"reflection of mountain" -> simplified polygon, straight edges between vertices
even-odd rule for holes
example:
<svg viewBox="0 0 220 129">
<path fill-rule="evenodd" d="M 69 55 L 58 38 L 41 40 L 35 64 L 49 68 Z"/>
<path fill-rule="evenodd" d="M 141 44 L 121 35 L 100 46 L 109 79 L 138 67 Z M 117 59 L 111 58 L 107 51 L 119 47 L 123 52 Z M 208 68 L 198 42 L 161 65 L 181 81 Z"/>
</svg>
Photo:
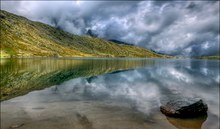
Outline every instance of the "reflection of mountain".
<svg viewBox="0 0 220 129">
<path fill-rule="evenodd" d="M 33 90 L 42 89 L 46 87 L 62 83 L 63 82 L 69 80 L 73 78 L 88 76 L 88 77 L 92 76 L 96 76 L 101 74 L 110 73 L 115 71 L 126 70 L 153 64 L 153 61 L 145 60 L 97 60 L 89 60 L 91 59 L 83 60 L 78 59 L 76 60 L 54 59 L 10 59 L 8 60 L 4 59 L 1 63 L 1 83 L 0 81 L 1 87 L 1 100 L 9 99 L 16 96 L 25 94 Z"/>
<path fill-rule="evenodd" d="M 194 57 L 192 58 L 201 59 L 216 59 L 220 60 L 220 55 L 215 55 L 217 56 L 200 56 Z"/>
<path fill-rule="evenodd" d="M 132 102 L 132 108 L 146 114 L 150 114 L 152 108 L 159 108 L 159 105 L 164 101 L 170 100 L 174 97 L 182 97 L 182 96 L 202 98 L 208 105 L 209 109 L 208 110 L 211 118 L 218 116 L 219 106 L 219 72 L 218 74 L 219 68 L 218 61 L 210 61 L 210 62 L 194 60 L 183 61 L 179 60 L 172 60 L 166 61 L 158 60 L 154 60 L 154 65 L 151 67 L 131 70 L 122 72 L 124 71 L 113 72 L 113 74 L 108 74 L 91 78 L 86 78 L 86 82 L 85 80 L 75 85 L 69 85 L 81 92 L 86 99 L 102 99 L 113 98 L 117 100 L 130 101 Z M 73 80 L 71 82 L 79 82 Z M 216 126 L 215 124 L 212 125 Z"/>
</svg>

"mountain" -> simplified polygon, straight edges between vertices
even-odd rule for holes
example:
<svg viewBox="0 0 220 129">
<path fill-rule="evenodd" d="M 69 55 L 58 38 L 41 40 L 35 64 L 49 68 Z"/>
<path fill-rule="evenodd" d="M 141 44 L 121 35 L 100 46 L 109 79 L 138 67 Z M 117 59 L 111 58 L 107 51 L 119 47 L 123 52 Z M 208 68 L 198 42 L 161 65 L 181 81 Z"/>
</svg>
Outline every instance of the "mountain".
<svg viewBox="0 0 220 129">
<path fill-rule="evenodd" d="M 113 40 L 108 40 L 110 41 L 118 44 L 129 45 L 133 46 L 135 45 L 124 42 L 112 39 Z"/>
<path fill-rule="evenodd" d="M 195 56 L 191 58 L 200 59 L 216 59 L 220 60 L 220 56 L 218 55 L 214 56 Z"/>
<path fill-rule="evenodd" d="M 98 35 L 94 33 L 91 29 L 89 29 L 86 34 L 89 36 L 94 37 L 98 37 Z"/>
<path fill-rule="evenodd" d="M 108 41 L 110 41 L 114 43 L 121 44 L 134 46 L 135 45 L 131 44 L 117 40 L 113 39 L 109 39 Z M 98 37 L 98 35 L 97 34 L 92 31 L 94 30 L 88 29 L 86 33 L 88 36 L 94 37 Z M 106 40 L 107 40 L 107 39 L 106 38 Z"/>
<path fill-rule="evenodd" d="M 37 56 L 56 57 L 170 57 L 168 56 L 162 55 L 140 47 L 123 44 L 118 44 L 102 39 L 94 37 L 88 36 L 80 36 L 68 33 L 56 28 L 39 22 L 31 21 L 24 17 L 20 16 L 1 10 L 0 13 L 1 35 L 0 34 L 1 44 L 1 57 L 33 57 Z"/>
</svg>

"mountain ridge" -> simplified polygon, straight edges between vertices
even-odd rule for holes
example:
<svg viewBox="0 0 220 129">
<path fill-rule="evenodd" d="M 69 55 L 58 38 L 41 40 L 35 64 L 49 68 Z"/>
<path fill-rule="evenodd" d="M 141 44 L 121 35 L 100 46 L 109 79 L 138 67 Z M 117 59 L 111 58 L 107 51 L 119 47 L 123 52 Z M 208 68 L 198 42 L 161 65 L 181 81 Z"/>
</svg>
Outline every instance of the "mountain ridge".
<svg viewBox="0 0 220 129">
<path fill-rule="evenodd" d="M 118 44 L 131 45 L 129 46 L 134 46 L 136 45 L 132 44 L 121 41 L 113 39 L 108 40 L 110 41 Z M 153 52 L 153 51 L 152 50 L 152 52 Z"/>
<path fill-rule="evenodd" d="M 113 43 L 113 42 L 98 38 L 89 36 L 80 36 L 66 32 L 56 28 L 40 22 L 32 21 L 24 17 L 13 14 L 3 10 L 0 10 L 1 37 L 1 57 L 38 57 L 36 56 L 43 57 L 76 57 L 134 57 L 153 58 L 157 57 L 160 58 L 164 57 L 165 58 L 171 56 L 162 55 L 140 47 L 130 45 Z"/>
</svg>

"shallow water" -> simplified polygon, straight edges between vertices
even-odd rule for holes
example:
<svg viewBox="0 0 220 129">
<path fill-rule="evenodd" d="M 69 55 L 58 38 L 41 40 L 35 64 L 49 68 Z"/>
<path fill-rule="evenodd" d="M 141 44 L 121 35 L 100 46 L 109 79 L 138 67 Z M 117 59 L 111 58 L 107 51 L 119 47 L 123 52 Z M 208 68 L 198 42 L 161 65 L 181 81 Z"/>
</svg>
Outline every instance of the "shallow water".
<svg viewBox="0 0 220 129">
<path fill-rule="evenodd" d="M 1 129 L 13 128 L 26 129 L 219 129 L 219 61 L 215 60 L 193 60 L 187 59 L 183 60 L 169 59 L 79 59 L 39 59 L 15 59 L 11 60 L 7 59 L 1 60 L 1 97 L 3 101 L 1 103 Z M 208 104 L 208 115 L 203 117 L 188 119 L 177 119 L 164 116 L 159 110 L 159 106 L 163 100 L 168 100 L 174 96 L 200 97 Z"/>
</svg>

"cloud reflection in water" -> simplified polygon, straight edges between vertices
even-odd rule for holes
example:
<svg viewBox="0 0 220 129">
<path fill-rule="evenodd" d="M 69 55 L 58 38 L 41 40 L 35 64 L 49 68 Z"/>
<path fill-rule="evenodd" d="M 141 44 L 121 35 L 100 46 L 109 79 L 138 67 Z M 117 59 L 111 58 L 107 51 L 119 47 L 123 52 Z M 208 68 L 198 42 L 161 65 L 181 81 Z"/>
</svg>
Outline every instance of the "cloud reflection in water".
<svg viewBox="0 0 220 129">
<path fill-rule="evenodd" d="M 219 126 L 217 121 L 219 120 L 219 62 L 210 60 L 208 61 L 202 60 L 157 60 L 155 59 L 152 65 L 141 68 L 137 68 L 132 70 L 122 71 L 118 71 L 98 76 L 84 77 L 70 80 L 58 85 L 42 90 L 32 92 L 24 96 L 18 97 L 2 103 L 5 112 L 11 103 L 12 105 L 17 103 L 16 107 L 21 108 L 29 117 L 38 119 L 38 112 L 32 109 L 40 106 L 45 107 L 45 111 L 43 115 L 46 113 L 45 117 L 47 118 L 54 117 L 54 114 L 61 113 L 61 116 L 66 117 L 65 111 L 69 115 L 74 116 L 70 113 L 79 112 L 83 112 L 91 120 L 92 118 L 96 119 L 100 114 L 97 115 L 96 110 L 99 112 L 104 112 L 102 118 L 109 120 L 109 116 L 115 113 L 114 117 L 118 119 L 122 119 L 124 118 L 122 114 L 116 114 L 122 110 L 126 110 L 125 114 L 129 114 L 131 112 L 138 112 L 151 119 L 155 119 L 150 116 L 154 116 L 155 110 L 159 111 L 159 107 L 162 101 L 174 96 L 201 97 L 208 105 L 208 117 L 197 121 L 192 121 L 188 120 L 189 124 L 196 125 L 195 123 L 201 122 L 198 127 L 217 129 Z M 163 127 L 170 129 L 170 124 L 171 124 L 176 127 L 181 127 L 186 121 L 171 119 L 167 118 L 166 124 L 166 127 L 162 126 L 165 118 L 156 118 L 157 125 L 148 123 L 148 125 L 156 126 L 159 128 Z M 104 111 L 110 110 L 109 115 Z M 136 123 L 132 120 L 131 125 Z M 129 116 L 127 120 L 134 116 Z M 204 122 L 205 120 L 205 125 L 200 125 Z M 107 124 L 112 126 L 112 122 Z M 167 126 L 167 122 L 171 123 Z M 105 107 L 102 109 L 99 107 Z"/>
<path fill-rule="evenodd" d="M 130 103 L 136 109 L 146 114 L 150 114 L 151 109 L 159 107 L 161 98 L 169 97 L 169 95 L 174 95 L 195 97 L 199 97 L 203 99 L 209 106 L 209 111 L 217 116 L 219 113 L 218 109 L 219 99 L 219 79 L 218 81 L 219 75 L 217 66 L 209 66 L 205 63 L 196 61 L 192 62 L 188 61 L 187 64 L 177 65 L 173 63 L 164 63 L 162 68 L 160 63 L 158 63 L 153 67 L 140 68 L 133 70 L 113 73 L 95 77 L 74 79 L 66 82 L 58 87 L 60 93 L 66 93 L 72 90 L 75 93 L 71 93 L 70 96 L 74 96 L 79 95 L 78 98 L 84 99 L 95 100 L 103 100 L 110 99 L 116 101 L 121 101 Z"/>
</svg>

